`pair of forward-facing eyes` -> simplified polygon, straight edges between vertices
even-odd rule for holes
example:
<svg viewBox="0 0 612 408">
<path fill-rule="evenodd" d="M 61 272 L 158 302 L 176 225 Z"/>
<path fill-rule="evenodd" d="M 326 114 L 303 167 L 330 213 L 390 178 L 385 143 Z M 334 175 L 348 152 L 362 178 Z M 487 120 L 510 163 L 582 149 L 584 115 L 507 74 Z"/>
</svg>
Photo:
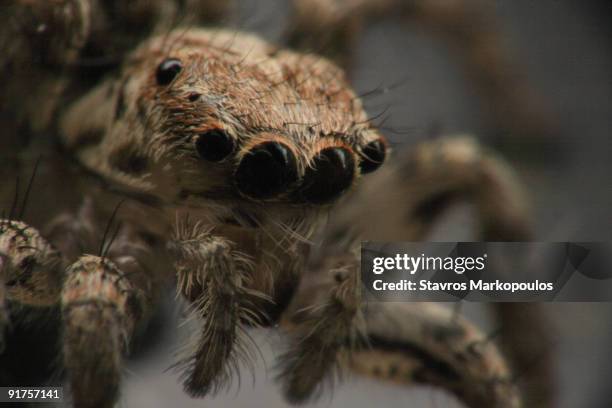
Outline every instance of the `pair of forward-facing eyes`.
<svg viewBox="0 0 612 408">
<path fill-rule="evenodd" d="M 234 152 L 235 148 L 234 139 L 230 137 L 221 129 L 213 129 L 200 136 L 196 142 L 196 147 L 199 155 L 204 159 L 213 162 L 220 162 Z M 380 138 L 370 142 L 363 147 L 359 153 L 361 157 L 360 168 L 362 174 L 368 173 L 374 171 L 384 162 L 386 154 L 386 143 Z M 183 66 L 182 62 L 176 58 L 165 58 L 158 66 L 156 72 L 156 80 L 158 85 L 163 86 L 169 86 L 182 70 Z"/>
</svg>

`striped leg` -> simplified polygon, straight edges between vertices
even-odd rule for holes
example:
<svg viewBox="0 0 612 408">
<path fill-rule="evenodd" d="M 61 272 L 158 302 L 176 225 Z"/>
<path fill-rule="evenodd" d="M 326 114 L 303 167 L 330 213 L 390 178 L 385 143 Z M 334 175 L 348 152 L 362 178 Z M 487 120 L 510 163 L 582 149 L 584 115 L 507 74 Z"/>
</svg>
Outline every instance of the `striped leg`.
<svg viewBox="0 0 612 408">
<path fill-rule="evenodd" d="M 134 329 L 151 305 L 154 291 L 151 287 L 151 276 L 138 260 L 147 252 L 131 234 L 128 226 L 118 231 L 115 249 L 106 249 L 105 256 L 83 255 L 65 269 L 66 259 L 73 260 L 77 252 L 91 249 L 90 238 L 102 235 L 94 233 L 90 206 L 85 205 L 78 216 L 60 216 L 51 224 L 48 235 L 57 246 L 54 247 L 33 228 L 22 222 L 5 220 L 0 220 L 0 279 L 3 283 L 2 291 L 12 303 L 42 308 L 59 305 L 62 313 L 62 328 L 63 360 L 71 385 L 75 407 L 112 407 L 117 400 L 121 370 L 121 355 L 125 350 Z M 4 313 L 0 315 L 6 323 L 8 316 Z M 37 365 L 51 363 L 38 361 Z M 55 247 L 62 249 L 61 254 Z M 3 302 L 1 310 L 5 310 Z"/>
<path fill-rule="evenodd" d="M 69 374 L 74 407 L 113 407 L 118 397 L 121 375 L 122 354 L 126 349 L 133 330 L 142 313 L 142 296 L 125 275 L 111 260 L 91 255 L 84 255 L 67 269 L 61 297 L 61 303 L 63 323 L 63 350 L 65 366 Z"/>
<path fill-rule="evenodd" d="M 282 326 L 290 332 L 291 342 L 289 350 L 280 359 L 281 371 L 278 377 L 283 383 L 284 394 L 287 400 L 293 403 L 302 403 L 319 395 L 326 380 L 332 382 L 339 373 L 338 369 L 343 359 L 347 358 L 347 352 L 359 341 L 359 335 L 363 328 L 360 319 L 359 306 L 361 301 L 360 290 L 359 259 L 354 252 L 347 251 L 340 255 L 324 257 L 322 264 L 316 266 L 316 271 L 306 272 L 311 278 L 314 274 L 322 275 L 327 285 L 323 286 L 315 280 L 308 280 L 303 283 L 312 286 L 302 287 L 282 319 Z M 304 304 L 303 299 L 308 299 L 308 303 Z"/>
<path fill-rule="evenodd" d="M 177 235 L 171 245 L 178 277 L 178 290 L 190 303 L 193 309 L 194 317 L 202 322 L 201 334 L 194 351 L 176 365 L 183 368 L 184 389 L 191 396 L 199 397 L 219 391 L 229 384 L 231 377 L 238 369 L 237 363 L 242 359 L 248 361 L 249 355 L 248 344 L 244 342 L 243 324 L 256 325 L 258 320 L 249 300 L 258 295 L 247 288 L 249 277 L 247 273 L 250 267 L 248 260 L 233 248 L 233 244 L 224 238 L 213 235 L 199 224 L 192 227 L 185 224 L 178 226 Z"/>
<path fill-rule="evenodd" d="M 375 241 L 407 241 L 422 240 L 444 210 L 459 202 L 473 203 L 480 226 L 478 237 L 488 241 L 505 241 L 528 240 L 530 236 L 529 216 L 525 199 L 514 174 L 504 162 L 482 148 L 472 138 L 456 137 L 430 141 L 399 153 L 394 161 L 366 179 L 357 194 L 331 218 L 332 222 L 326 234 L 328 251 L 334 251 L 335 243 L 342 237 L 359 236 Z M 552 334 L 537 304 L 497 303 L 493 306 L 502 328 L 500 334 L 501 344 L 514 372 L 521 373 L 528 406 L 547 407 L 554 406 L 554 377 L 552 373 L 553 348 L 549 346 Z M 527 344 L 539 344 L 539 347 L 522 347 Z"/>
<path fill-rule="evenodd" d="M 7 303 L 9 300 L 24 304 L 35 306 L 50 306 L 57 302 L 61 288 L 61 270 L 62 260 L 60 254 L 40 235 L 38 231 L 22 222 L 0 219 L 0 352 L 4 345 L 4 340 L 10 317 L 8 313 Z"/>
<path fill-rule="evenodd" d="M 355 350 L 349 365 L 354 372 L 386 382 L 405 385 L 426 384 L 437 386 L 453 394 L 468 407 L 516 408 L 521 406 L 520 398 L 509 369 L 490 338 L 480 332 L 471 324 L 459 316 L 454 315 L 452 310 L 430 303 L 407 303 L 377 302 L 367 306 L 364 311 L 367 330 L 367 347 Z"/>
<path fill-rule="evenodd" d="M 119 397 L 123 354 L 127 352 L 134 331 L 145 323 L 153 308 L 162 284 L 159 273 L 165 268 L 156 255 L 160 252 L 159 248 L 153 250 L 150 242 L 146 242 L 128 225 L 117 228 L 114 240 L 101 249 L 99 255 L 80 255 L 66 270 L 60 300 L 63 330 L 63 356 L 70 383 L 75 407 L 113 407 Z M 94 239 L 97 245 L 102 234 L 96 233 L 93 209 L 86 201 L 77 218 L 61 217 L 51 226 L 49 235 L 70 259 L 75 259 L 74 254 L 92 249 L 90 239 Z"/>
</svg>

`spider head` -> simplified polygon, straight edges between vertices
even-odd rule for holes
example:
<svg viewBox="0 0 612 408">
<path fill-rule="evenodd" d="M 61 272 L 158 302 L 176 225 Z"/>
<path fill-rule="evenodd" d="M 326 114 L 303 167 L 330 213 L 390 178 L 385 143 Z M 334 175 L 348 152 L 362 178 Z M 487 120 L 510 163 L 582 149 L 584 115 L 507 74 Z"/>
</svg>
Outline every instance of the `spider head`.
<svg viewBox="0 0 612 408">
<path fill-rule="evenodd" d="M 97 92 L 111 101 L 102 135 L 92 146 L 76 143 L 82 162 L 108 177 L 155 196 L 162 201 L 190 207 L 204 207 L 211 204 L 295 208 L 317 208 L 334 202 L 352 187 L 361 176 L 377 169 L 385 159 L 386 142 L 370 123 L 359 99 L 349 87 L 342 70 L 319 56 L 280 50 L 254 36 L 221 31 L 180 30 L 144 44 L 131 55 L 119 77 Z M 84 106 L 94 110 L 95 102 L 81 103 L 80 114 L 72 112 L 75 121 L 86 117 Z"/>
</svg>

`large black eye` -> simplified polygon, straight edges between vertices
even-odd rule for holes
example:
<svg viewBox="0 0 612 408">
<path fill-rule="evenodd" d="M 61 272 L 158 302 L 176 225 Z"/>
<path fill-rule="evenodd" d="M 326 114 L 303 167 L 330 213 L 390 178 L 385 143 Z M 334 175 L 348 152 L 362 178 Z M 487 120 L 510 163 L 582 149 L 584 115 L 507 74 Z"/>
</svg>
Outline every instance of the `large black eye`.
<svg viewBox="0 0 612 408">
<path fill-rule="evenodd" d="M 313 162 L 313 167 L 309 167 L 306 171 L 303 178 L 303 184 L 298 193 L 302 201 L 314 204 L 325 204 L 334 200 L 350 187 L 354 179 L 355 173 L 355 163 L 353 154 L 345 148 L 341 147 L 329 147 L 320 151 L 315 158 Z"/>
<path fill-rule="evenodd" d="M 234 151 L 234 140 L 222 130 L 218 129 L 213 129 L 199 135 L 196 141 L 196 148 L 200 157 L 208 161 L 217 162 L 222 160 Z"/>
<path fill-rule="evenodd" d="M 372 172 L 378 169 L 383 163 L 385 159 L 386 155 L 386 144 L 380 139 L 378 139 L 373 141 L 366 144 L 361 153 L 361 160 L 360 165 L 361 173 L 364 174 Z"/>
<path fill-rule="evenodd" d="M 252 148 L 241 160 L 235 174 L 235 182 L 238 189 L 242 194 L 255 199 L 270 199 L 287 191 L 297 180 L 297 169 L 296 158 L 289 148 L 281 143 L 269 141 L 258 145 Z"/>
<path fill-rule="evenodd" d="M 173 58 L 169 58 L 162 61 L 159 65 L 156 71 L 156 78 L 158 85 L 166 85 L 170 84 L 182 69 L 182 64 L 180 60 Z"/>
</svg>

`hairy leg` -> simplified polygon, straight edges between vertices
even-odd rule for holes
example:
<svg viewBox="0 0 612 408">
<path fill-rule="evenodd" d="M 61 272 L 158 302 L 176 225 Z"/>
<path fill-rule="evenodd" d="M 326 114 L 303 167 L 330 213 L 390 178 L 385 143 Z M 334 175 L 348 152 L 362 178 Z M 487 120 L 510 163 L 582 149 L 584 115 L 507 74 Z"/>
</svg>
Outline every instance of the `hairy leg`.
<svg viewBox="0 0 612 408">
<path fill-rule="evenodd" d="M 409 241 L 422 239 L 443 211 L 459 201 L 473 203 L 480 225 L 480 237 L 487 241 L 510 241 L 529 240 L 531 236 L 527 205 L 513 173 L 504 162 L 482 148 L 472 139 L 463 137 L 433 140 L 399 153 L 393 162 L 365 180 L 359 192 L 331 218 L 332 222 L 326 234 L 325 248 L 333 253 L 335 244 L 343 239 L 360 236 L 370 240 L 391 241 Z M 511 367 L 521 378 L 528 406 L 543 407 L 554 406 L 554 388 L 552 335 L 538 304 L 496 303 L 493 308 L 501 324 L 500 343 L 511 363 Z M 521 347 L 527 343 L 541 345 L 538 347 Z M 344 251 L 341 246 L 336 252 Z"/>
<path fill-rule="evenodd" d="M 130 225 L 116 225 L 108 242 L 100 244 L 102 233 L 97 226 L 101 224 L 96 217 L 92 202 L 87 199 L 76 217 L 60 216 L 49 227 L 48 235 L 71 263 L 66 270 L 60 300 L 63 329 L 63 358 L 70 382 L 74 407 L 112 407 L 118 400 L 121 380 L 122 356 L 128 352 L 128 347 L 135 331 L 144 325 L 157 300 L 163 281 L 164 264 L 158 248 L 144 238 Z M 80 255 L 84 252 L 98 255 Z"/>
<path fill-rule="evenodd" d="M 237 363 L 242 358 L 247 358 L 249 351 L 244 341 L 244 324 L 256 325 L 258 319 L 249 300 L 259 295 L 248 289 L 250 264 L 247 258 L 235 250 L 229 240 L 214 235 L 200 224 L 190 226 L 186 223 L 177 226 L 177 233 L 171 244 L 171 251 L 175 258 L 175 266 L 178 276 L 178 290 L 191 304 L 195 318 L 202 319 L 202 326 L 195 353 L 184 358 L 178 365 L 183 368 L 184 388 L 190 395 L 199 397 L 216 392 L 228 385 L 232 374 L 238 370 Z"/>
<path fill-rule="evenodd" d="M 330 225 L 325 233 L 325 246 L 331 247 L 349 237 L 364 237 L 369 240 L 392 241 L 407 241 L 423 239 L 444 211 L 459 202 L 470 202 L 475 208 L 480 227 L 479 236 L 491 241 L 509 241 L 523 239 L 529 235 L 530 226 L 525 196 L 517 181 L 516 176 L 506 163 L 482 147 L 472 138 L 464 136 L 435 139 L 400 151 L 391 161 L 377 172 L 364 179 L 358 189 L 330 218 Z"/>
<path fill-rule="evenodd" d="M 516 383 L 520 386 L 523 391 L 525 406 L 537 408 L 549 408 L 556 407 L 558 403 L 557 398 L 558 393 L 555 369 L 555 358 L 556 346 L 554 338 L 556 328 L 544 312 L 540 303 L 528 303 L 510 302 L 508 303 L 495 303 L 492 307 L 494 315 L 502 325 L 499 338 L 500 346 L 506 355 L 511 365 Z"/>
<path fill-rule="evenodd" d="M 339 318 L 338 306 L 333 310 L 334 302 L 342 298 L 334 297 L 346 284 L 332 274 L 320 271 L 301 288 L 281 322 L 281 326 L 292 336 L 303 341 L 286 356 L 283 377 L 287 398 L 294 403 L 303 402 L 325 377 L 330 377 L 334 368 L 340 374 L 347 370 L 385 382 L 403 385 L 430 385 L 438 387 L 454 395 L 467 406 L 478 408 L 483 406 L 511 408 L 520 406 L 520 396 L 511 371 L 492 340 L 493 336 L 482 333 L 473 325 L 452 310 L 432 303 L 412 303 L 378 302 L 365 305 L 348 307 L 344 319 Z"/>
<path fill-rule="evenodd" d="M 348 251 L 341 255 L 320 257 L 321 262 L 315 265 L 310 265 L 306 274 L 310 279 L 304 279 L 297 295 L 281 319 L 283 328 L 289 332 L 291 341 L 289 350 L 280 357 L 281 371 L 278 376 L 282 382 L 286 399 L 293 403 L 302 403 L 319 394 L 326 380 L 333 381 L 341 361 L 347 357 L 346 351 L 350 351 L 358 342 L 361 329 L 359 307 L 361 301 L 360 290 L 359 259 L 356 253 Z M 322 281 L 310 278 L 314 276 L 322 276 Z M 308 299 L 308 303 L 304 305 L 304 299 Z"/>
<path fill-rule="evenodd" d="M 450 309 L 431 303 L 409 303 L 377 302 L 368 305 L 364 310 L 367 332 L 366 337 L 368 346 L 354 351 L 348 366 L 356 373 L 392 383 L 409 385 L 426 384 L 437 386 L 454 395 L 468 407 L 483 407 L 512 408 L 521 406 L 519 394 L 510 371 L 491 339 Z"/>
<path fill-rule="evenodd" d="M 63 350 L 65 367 L 69 374 L 74 407 L 113 407 L 118 397 L 121 378 L 122 354 L 127 348 L 133 330 L 142 315 L 143 296 L 124 273 L 109 259 L 91 255 L 85 255 L 67 269 L 61 300 L 63 323 Z"/>
<path fill-rule="evenodd" d="M 86 200 L 77 216 L 63 215 L 51 223 L 45 236 L 53 242 L 53 246 L 34 229 L 21 222 L 6 220 L 2 222 L 0 238 L 2 265 L 2 277 L 6 285 L 8 300 L 17 304 L 42 307 L 60 306 L 62 330 L 63 362 L 70 381 L 74 407 L 112 407 L 118 398 L 121 372 L 121 355 L 125 351 L 136 326 L 143 320 L 156 298 L 157 283 L 147 263 L 150 256 L 148 249 L 129 226 L 116 229 L 114 248 L 108 242 L 97 255 L 80 255 L 84 252 L 95 253 L 102 235 L 96 231 L 91 201 Z"/>
<path fill-rule="evenodd" d="M 54 247 L 33 228 L 20 221 L 0 220 L 0 275 L 5 287 L 8 298 L 14 299 L 20 302 L 38 306 L 46 306 L 54 304 L 57 300 L 61 289 L 62 261 L 60 254 Z"/>
<path fill-rule="evenodd" d="M 0 100 L 6 109 L 2 117 L 3 121 L 17 126 L 27 124 L 32 129 L 38 130 L 45 129 L 51 122 L 60 97 L 67 84 L 67 79 L 65 69 L 76 61 L 79 52 L 85 44 L 90 26 L 90 9 L 88 0 L 64 0 L 42 1 L 16 0 L 3 5 L 0 14 L 0 46 L 4 51 L 4 57 L 0 63 L 0 72 L 11 78 L 0 92 Z M 22 98 L 25 93 L 29 98 Z"/>
<path fill-rule="evenodd" d="M 0 257 L 0 354 L 2 354 L 5 348 L 5 332 L 9 324 L 9 314 L 7 305 L 5 284 L 2 272 L 3 267 L 2 263 L 5 261 Z"/>
<path fill-rule="evenodd" d="M 358 237 L 377 240 L 404 239 L 422 239 L 442 211 L 458 200 L 470 200 L 476 203 L 486 235 L 508 234 L 508 228 L 518 235 L 527 225 L 523 224 L 524 204 L 512 177 L 501 163 L 483 153 L 473 141 L 467 138 L 436 140 L 418 147 L 397 161 L 398 165 L 380 171 L 344 205 L 340 205 L 330 218 L 330 225 L 325 234 L 323 243 L 311 256 L 312 265 L 304 284 L 311 286 L 301 289 L 289 310 L 285 321 L 293 323 L 292 330 L 298 339 L 284 358 L 282 374 L 288 399 L 298 403 L 308 398 L 339 361 L 341 352 L 357 345 L 358 336 L 359 282 Z M 350 278 L 335 282 L 330 277 L 342 267 Z M 499 202 L 506 206 L 499 209 Z M 506 223 L 500 224 L 499 217 Z M 315 287 L 320 296 L 314 293 Z"/>
<path fill-rule="evenodd" d="M 62 261 L 59 253 L 34 229 L 22 222 L 0 219 L 0 352 L 3 348 L 5 332 L 9 324 L 8 299 L 22 303 L 37 306 L 49 306 L 57 302 L 61 288 L 61 271 Z"/>
</svg>

